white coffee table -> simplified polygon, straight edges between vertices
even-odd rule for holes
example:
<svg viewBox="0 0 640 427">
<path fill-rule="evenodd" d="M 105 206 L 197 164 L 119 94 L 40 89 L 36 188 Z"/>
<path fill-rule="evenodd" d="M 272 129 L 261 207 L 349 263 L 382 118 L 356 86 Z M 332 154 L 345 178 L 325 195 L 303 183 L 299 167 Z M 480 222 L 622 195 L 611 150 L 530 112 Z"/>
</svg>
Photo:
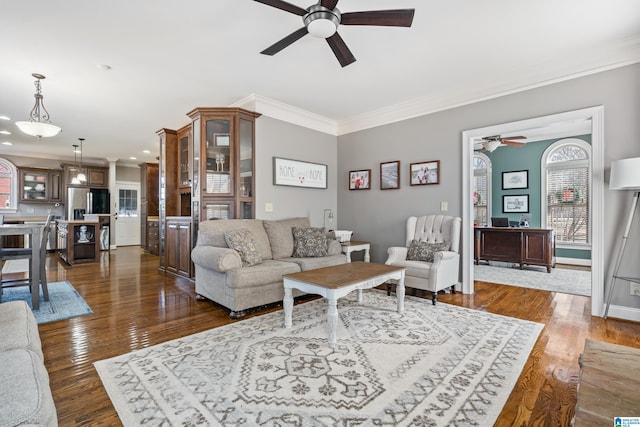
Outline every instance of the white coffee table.
<svg viewBox="0 0 640 427">
<path fill-rule="evenodd" d="M 337 343 L 336 331 L 338 319 L 337 300 L 354 290 L 358 290 L 358 303 L 362 304 L 362 289 L 369 289 L 391 280 L 397 280 L 397 312 L 401 314 L 404 312 L 404 297 L 405 291 L 404 284 L 405 268 L 387 265 L 357 261 L 352 263 L 283 275 L 284 295 L 283 303 L 286 329 L 292 327 L 293 298 L 292 289 L 298 289 L 307 293 L 320 295 L 328 300 L 327 318 L 328 326 L 329 344 L 333 346 Z"/>
</svg>

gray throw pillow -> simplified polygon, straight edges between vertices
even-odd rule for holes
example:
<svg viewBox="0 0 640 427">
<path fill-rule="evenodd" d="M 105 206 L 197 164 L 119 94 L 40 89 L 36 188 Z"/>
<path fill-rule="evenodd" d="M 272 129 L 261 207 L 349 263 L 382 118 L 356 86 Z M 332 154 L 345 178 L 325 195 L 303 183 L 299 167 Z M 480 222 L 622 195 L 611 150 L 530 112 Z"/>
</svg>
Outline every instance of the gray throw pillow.
<svg viewBox="0 0 640 427">
<path fill-rule="evenodd" d="M 407 253 L 407 260 L 411 260 L 433 262 L 435 254 L 442 251 L 448 251 L 451 246 L 450 242 L 436 242 L 430 243 L 416 240 L 412 240 Z"/>
<path fill-rule="evenodd" d="M 241 259 L 244 267 L 253 266 L 262 262 L 262 258 L 259 252 L 255 241 L 250 231 L 246 229 L 241 229 L 224 233 L 224 237 L 228 247 L 235 250 L 239 253 Z"/>
<path fill-rule="evenodd" d="M 327 256 L 327 239 L 324 228 L 308 228 L 292 227 L 292 231 L 294 238 L 294 246 L 293 257 L 322 257 Z"/>
</svg>

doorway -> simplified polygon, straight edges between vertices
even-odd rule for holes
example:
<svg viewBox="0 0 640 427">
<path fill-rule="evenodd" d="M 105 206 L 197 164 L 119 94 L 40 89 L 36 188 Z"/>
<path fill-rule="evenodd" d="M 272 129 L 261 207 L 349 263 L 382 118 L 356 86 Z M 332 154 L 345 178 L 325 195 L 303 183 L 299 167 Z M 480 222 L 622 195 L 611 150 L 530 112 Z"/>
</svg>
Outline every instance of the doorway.
<svg viewBox="0 0 640 427">
<path fill-rule="evenodd" d="M 592 316 L 602 316 L 604 307 L 603 301 L 604 283 L 602 237 L 603 193 L 604 189 L 603 144 L 603 106 L 598 106 L 568 112 L 482 128 L 464 131 L 462 137 L 463 189 L 462 200 L 463 211 L 462 256 L 462 289 L 464 293 L 474 294 L 473 271 L 473 206 L 471 193 L 473 172 L 474 140 L 487 135 L 517 134 L 518 130 L 553 126 L 560 123 L 583 120 L 591 120 L 592 150 L 592 257 L 591 275 L 592 291 Z"/>
<path fill-rule="evenodd" d="M 141 231 L 139 211 L 140 207 L 140 183 L 116 183 L 117 199 L 117 204 L 116 208 L 117 214 L 116 241 L 116 246 L 129 246 L 141 244 Z"/>
</svg>

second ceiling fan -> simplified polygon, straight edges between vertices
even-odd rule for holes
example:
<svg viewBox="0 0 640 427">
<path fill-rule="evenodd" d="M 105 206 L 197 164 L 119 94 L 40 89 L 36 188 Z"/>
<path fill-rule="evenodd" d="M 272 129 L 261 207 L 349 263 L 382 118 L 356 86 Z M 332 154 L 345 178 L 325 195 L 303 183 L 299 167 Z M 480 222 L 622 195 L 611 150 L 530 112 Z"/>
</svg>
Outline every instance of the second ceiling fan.
<svg viewBox="0 0 640 427">
<path fill-rule="evenodd" d="M 415 9 L 404 9 L 352 12 L 342 13 L 336 8 L 338 0 L 322 0 L 305 9 L 282 0 L 254 0 L 256 1 L 303 17 L 304 26 L 285 37 L 261 52 L 266 55 L 274 55 L 309 33 L 318 37 L 325 38 L 342 67 L 349 65 L 356 60 L 344 41 L 337 32 L 338 25 L 396 26 L 401 27 L 411 27 Z"/>
</svg>

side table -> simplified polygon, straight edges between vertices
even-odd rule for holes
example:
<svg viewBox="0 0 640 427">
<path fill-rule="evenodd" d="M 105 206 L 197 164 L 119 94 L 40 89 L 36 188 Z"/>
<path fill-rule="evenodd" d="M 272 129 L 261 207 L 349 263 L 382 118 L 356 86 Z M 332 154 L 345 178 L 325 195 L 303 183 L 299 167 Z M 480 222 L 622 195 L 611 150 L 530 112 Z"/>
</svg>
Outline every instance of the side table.
<svg viewBox="0 0 640 427">
<path fill-rule="evenodd" d="M 350 263 L 351 261 L 351 253 L 355 251 L 359 251 L 363 250 L 365 251 L 364 256 L 364 262 L 370 262 L 370 243 L 362 241 L 350 241 L 346 242 L 341 242 L 342 247 L 342 251 L 347 257 L 347 262 Z"/>
</svg>

